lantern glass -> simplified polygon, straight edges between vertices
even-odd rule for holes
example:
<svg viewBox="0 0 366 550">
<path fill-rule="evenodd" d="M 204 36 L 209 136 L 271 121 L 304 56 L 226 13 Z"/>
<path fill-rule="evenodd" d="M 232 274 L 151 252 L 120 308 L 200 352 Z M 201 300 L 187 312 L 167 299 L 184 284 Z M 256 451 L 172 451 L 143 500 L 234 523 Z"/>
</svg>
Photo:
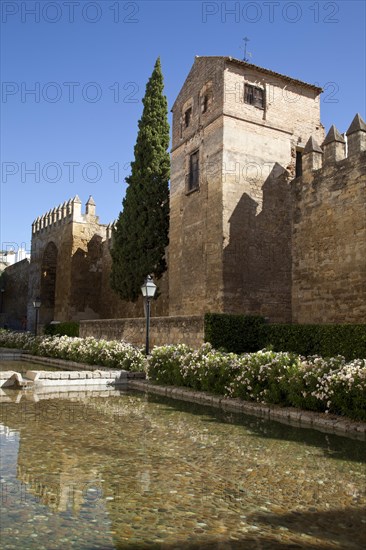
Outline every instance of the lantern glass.
<svg viewBox="0 0 366 550">
<path fill-rule="evenodd" d="M 148 275 L 144 283 L 141 287 L 141 291 L 144 298 L 152 299 L 154 296 L 157 288 L 153 281 L 153 280 L 150 275 Z"/>
<path fill-rule="evenodd" d="M 33 306 L 35 309 L 39 309 L 41 306 L 41 302 L 40 298 L 36 298 L 33 302 Z"/>
</svg>

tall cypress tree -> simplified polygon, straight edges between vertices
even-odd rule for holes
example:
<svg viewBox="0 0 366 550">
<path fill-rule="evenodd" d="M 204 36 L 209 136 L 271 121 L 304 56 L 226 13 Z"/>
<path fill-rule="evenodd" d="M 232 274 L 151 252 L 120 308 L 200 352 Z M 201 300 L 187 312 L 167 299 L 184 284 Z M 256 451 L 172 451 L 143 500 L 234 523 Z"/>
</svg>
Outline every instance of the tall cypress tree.
<svg viewBox="0 0 366 550">
<path fill-rule="evenodd" d="M 147 84 L 143 104 L 143 112 L 138 124 L 138 134 L 134 152 L 134 160 L 131 164 L 131 175 L 126 178 L 127 188 L 122 211 L 119 215 L 114 234 L 113 246 L 111 251 L 112 259 L 111 286 L 124 300 L 135 301 L 141 293 L 140 288 L 146 276 L 151 273 L 157 280 L 166 269 L 165 249 L 168 244 L 170 156 L 167 150 L 169 145 L 169 129 L 167 100 L 163 93 L 163 77 L 161 69 L 160 58 L 155 63 L 153 72 Z"/>
</svg>

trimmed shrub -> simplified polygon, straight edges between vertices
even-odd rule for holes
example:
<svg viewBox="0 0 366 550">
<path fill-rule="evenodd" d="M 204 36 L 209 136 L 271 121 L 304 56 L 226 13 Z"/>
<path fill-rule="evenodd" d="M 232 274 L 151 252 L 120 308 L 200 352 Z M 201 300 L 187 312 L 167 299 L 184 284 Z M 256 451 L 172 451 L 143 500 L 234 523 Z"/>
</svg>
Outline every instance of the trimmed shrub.
<svg viewBox="0 0 366 550">
<path fill-rule="evenodd" d="M 267 324 L 264 330 L 265 333 L 264 342 L 266 346 L 271 346 L 275 350 L 282 350 L 284 349 L 307 356 L 312 355 L 319 355 L 323 357 L 334 357 L 340 355 L 349 360 L 361 358 L 366 358 L 366 324 L 353 325 L 349 324 L 319 325 L 295 325 Z"/>
<path fill-rule="evenodd" d="M 214 348 L 236 353 L 255 352 L 264 347 L 264 334 L 263 329 L 265 325 L 265 318 L 258 316 L 252 316 L 224 314 L 207 313 L 204 320 L 205 332 L 205 341 L 211 344 Z"/>
<path fill-rule="evenodd" d="M 79 337 L 79 323 L 75 322 L 62 322 L 60 323 L 55 323 L 49 324 L 44 327 L 44 334 L 50 336 L 56 336 L 54 335 L 64 336 Z"/>
<path fill-rule="evenodd" d="M 333 357 L 341 355 L 348 360 L 360 358 L 366 358 L 366 324 L 303 325 L 289 324 L 267 324 L 263 317 L 223 314 L 210 314 L 205 315 L 205 341 L 211 343 L 215 348 L 237 353 L 254 352 L 264 348 L 270 348 L 276 351 L 288 351 L 306 356 L 317 355 L 324 357 Z"/>
</svg>

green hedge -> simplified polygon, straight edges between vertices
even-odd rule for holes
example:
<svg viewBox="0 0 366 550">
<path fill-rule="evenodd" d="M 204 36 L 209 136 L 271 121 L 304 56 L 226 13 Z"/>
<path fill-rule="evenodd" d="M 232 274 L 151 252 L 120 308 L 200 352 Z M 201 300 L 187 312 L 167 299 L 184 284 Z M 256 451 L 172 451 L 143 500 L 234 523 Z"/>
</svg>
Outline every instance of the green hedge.
<svg viewBox="0 0 366 550">
<path fill-rule="evenodd" d="M 55 335 L 64 336 L 79 337 L 79 323 L 75 322 L 63 322 L 55 324 L 49 324 L 44 327 L 44 335 L 54 336 Z"/>
<path fill-rule="evenodd" d="M 312 355 L 316 354 L 325 357 L 332 357 L 341 355 L 348 360 L 359 358 L 361 359 L 366 358 L 366 324 L 362 325 L 345 325 L 340 324 L 328 325 L 292 325 L 270 324 L 265 326 L 265 345 L 271 345 L 275 351 L 285 350 L 294 352 L 303 355 Z"/>
<path fill-rule="evenodd" d="M 323 357 L 332 357 L 340 354 L 348 360 L 358 358 L 366 358 L 366 324 L 303 325 L 287 324 L 267 324 L 264 318 L 256 316 L 221 314 L 211 314 L 205 314 L 205 341 L 211 343 L 214 348 L 237 353 L 251 352 L 270 347 L 276 351 L 287 351 L 307 356 L 312 355 L 319 355 Z"/>
<path fill-rule="evenodd" d="M 252 316 L 209 313 L 205 315 L 204 327 L 205 333 L 205 341 L 211 344 L 215 349 L 228 351 L 240 354 L 244 352 L 254 352 L 265 347 L 262 343 L 264 333 L 265 319 L 259 316 Z"/>
</svg>

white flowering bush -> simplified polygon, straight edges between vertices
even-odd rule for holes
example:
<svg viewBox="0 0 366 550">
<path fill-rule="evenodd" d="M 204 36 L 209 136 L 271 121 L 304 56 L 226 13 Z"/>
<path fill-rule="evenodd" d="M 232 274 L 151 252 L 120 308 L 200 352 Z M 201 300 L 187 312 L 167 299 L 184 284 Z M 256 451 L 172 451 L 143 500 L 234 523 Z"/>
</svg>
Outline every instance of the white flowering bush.
<svg viewBox="0 0 366 550">
<path fill-rule="evenodd" d="M 366 359 L 358 359 L 347 363 L 342 356 L 338 360 L 337 368 L 326 371 L 316 379 L 316 386 L 311 395 L 325 408 L 325 412 L 331 412 L 350 416 L 357 419 L 366 420 Z"/>
<path fill-rule="evenodd" d="M 98 340 L 92 337 L 84 338 L 64 336 L 41 336 L 35 337 L 29 333 L 17 333 L 9 331 L 0 330 L 0 347 L 7 347 L 23 349 L 37 355 L 69 360 L 83 363 L 100 365 L 105 367 L 135 371 L 144 371 L 146 359 L 142 352 L 130 344 L 120 341 L 114 341 Z"/>
<path fill-rule="evenodd" d="M 246 400 L 252 400 L 264 403 L 268 402 L 286 405 L 291 405 L 288 398 L 289 380 L 299 370 L 300 364 L 300 358 L 296 354 L 284 352 L 275 352 L 271 350 L 261 350 L 255 353 L 244 354 L 240 356 L 240 369 L 228 387 L 228 395 L 235 397 L 239 397 Z"/>
<path fill-rule="evenodd" d="M 264 396 L 270 396 L 273 402 L 283 402 L 284 389 L 287 379 L 292 372 L 299 367 L 300 359 L 295 354 L 283 353 L 278 353 L 268 350 L 264 350 L 254 353 L 240 355 L 216 351 L 207 343 L 197 350 L 191 349 L 184 345 L 155 347 L 148 363 L 148 376 L 156 380 L 171 384 L 188 386 L 198 390 L 203 390 L 226 395 L 259 401 L 264 400 Z"/>
<path fill-rule="evenodd" d="M 32 350 L 37 340 L 35 336 L 28 332 L 20 332 L 22 333 L 13 332 L 4 329 L 0 329 L 0 347 L 12 348 L 28 350 Z"/>
<path fill-rule="evenodd" d="M 212 348 L 210 344 L 206 343 L 199 350 L 191 350 L 184 359 L 182 376 L 186 384 L 195 389 L 207 391 L 218 394 L 225 394 L 227 386 L 238 371 L 240 367 L 240 363 L 239 356 L 233 353 L 228 353 L 220 352 Z"/>
<path fill-rule="evenodd" d="M 333 373 L 345 362 L 343 357 L 339 356 L 328 359 L 324 359 L 318 356 L 310 356 L 306 358 L 302 356 L 298 372 L 293 375 L 289 381 L 289 400 L 294 406 L 305 409 L 323 412 L 327 410 L 327 406 L 326 395 L 320 392 L 319 384 L 323 377 Z"/>
<path fill-rule="evenodd" d="M 147 369 L 147 377 L 161 383 L 175 385 L 189 385 L 184 383 L 184 379 L 182 374 L 183 366 L 183 362 L 188 353 L 191 351 L 189 347 L 183 344 L 177 345 L 167 345 L 154 348 L 151 355 L 148 360 Z"/>
<path fill-rule="evenodd" d="M 200 349 L 194 350 L 184 345 L 175 346 L 171 345 L 154 348 L 148 362 L 147 372 L 149 378 L 161 383 L 185 386 L 192 388 L 263 403 L 274 403 L 306 409 L 346 415 L 355 419 L 366 420 L 366 360 L 362 359 L 347 363 L 343 357 L 339 356 L 334 358 L 326 359 L 316 356 L 305 358 L 294 353 L 278 352 L 267 350 L 239 355 L 232 353 L 225 353 L 212 349 L 211 344 L 204 344 Z"/>
<path fill-rule="evenodd" d="M 366 420 L 366 359 L 355 359 L 348 363 L 342 356 L 325 359 L 318 356 L 303 357 L 293 353 L 277 352 L 266 349 L 256 352 L 239 355 L 217 351 L 209 344 L 205 344 L 196 351 L 183 344 L 155 347 L 147 360 L 140 350 L 125 342 L 100 340 L 91 337 L 87 338 L 48 336 L 35 337 L 29 333 L 15 333 L 0 329 L 0 347 L 10 347 L 28 350 L 34 354 L 134 371 L 142 371 L 146 369 L 148 378 L 159 383 L 189 387 L 198 390 L 264 403 L 275 403 L 304 409 L 344 415 L 354 419 Z"/>
</svg>

